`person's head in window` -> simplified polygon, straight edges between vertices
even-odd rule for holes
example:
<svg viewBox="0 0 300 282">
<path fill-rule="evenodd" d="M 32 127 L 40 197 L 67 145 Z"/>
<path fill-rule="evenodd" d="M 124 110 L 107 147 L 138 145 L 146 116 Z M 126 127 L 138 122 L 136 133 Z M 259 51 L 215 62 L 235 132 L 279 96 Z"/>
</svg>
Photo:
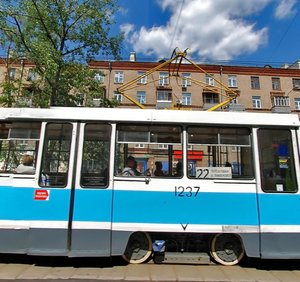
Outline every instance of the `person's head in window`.
<svg viewBox="0 0 300 282">
<path fill-rule="evenodd" d="M 182 176 L 182 162 L 180 161 L 178 161 L 176 165 L 176 172 L 174 176 L 178 177 Z"/>
<path fill-rule="evenodd" d="M 128 156 L 130 157 L 127 157 L 126 161 L 126 165 L 122 172 L 122 176 L 135 176 L 137 175 L 136 171 L 137 173 L 136 166 L 136 161 L 134 157 L 132 156 Z"/>
<path fill-rule="evenodd" d="M 20 163 L 16 169 L 16 173 L 27 173 L 31 174 L 35 173 L 35 169 L 33 165 L 33 163 L 34 159 L 32 155 L 31 155 L 26 154 L 22 156 Z"/>
<path fill-rule="evenodd" d="M 163 167 L 162 162 L 158 161 L 155 162 L 156 168 L 156 169 L 154 173 L 155 176 L 164 176 L 163 170 L 162 169 Z"/>
</svg>

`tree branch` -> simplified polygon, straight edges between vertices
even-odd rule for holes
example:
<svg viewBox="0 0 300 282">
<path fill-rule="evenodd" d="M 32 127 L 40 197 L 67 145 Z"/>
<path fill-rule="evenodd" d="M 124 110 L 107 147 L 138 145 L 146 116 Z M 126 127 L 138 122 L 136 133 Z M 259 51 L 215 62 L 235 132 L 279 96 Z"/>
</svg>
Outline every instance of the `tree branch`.
<svg viewBox="0 0 300 282">
<path fill-rule="evenodd" d="M 66 53 L 61 54 L 64 56 L 68 55 L 80 50 L 85 48 L 89 46 L 89 44 L 86 44 L 79 46 L 70 50 L 65 52 Z"/>
<path fill-rule="evenodd" d="M 50 32 L 49 31 L 46 24 L 45 23 L 42 16 L 37 4 L 35 0 L 31 0 L 31 1 L 33 4 L 34 5 L 39 17 L 39 19 L 43 27 L 46 32 L 47 37 L 51 42 L 54 48 L 57 49 L 57 47 L 54 40 L 53 39 Z"/>
</svg>

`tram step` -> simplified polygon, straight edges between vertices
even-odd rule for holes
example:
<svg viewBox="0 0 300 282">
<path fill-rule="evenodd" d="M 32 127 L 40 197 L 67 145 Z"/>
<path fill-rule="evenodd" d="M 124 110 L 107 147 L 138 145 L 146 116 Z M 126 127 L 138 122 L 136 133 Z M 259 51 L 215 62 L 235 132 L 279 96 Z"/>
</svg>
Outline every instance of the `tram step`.
<svg viewBox="0 0 300 282">
<path fill-rule="evenodd" d="M 159 253 L 154 255 L 154 262 L 157 263 L 170 263 L 189 264 L 209 264 L 211 263 L 209 255 L 206 253 L 190 253 L 170 252 L 166 252 L 164 253 Z"/>
</svg>

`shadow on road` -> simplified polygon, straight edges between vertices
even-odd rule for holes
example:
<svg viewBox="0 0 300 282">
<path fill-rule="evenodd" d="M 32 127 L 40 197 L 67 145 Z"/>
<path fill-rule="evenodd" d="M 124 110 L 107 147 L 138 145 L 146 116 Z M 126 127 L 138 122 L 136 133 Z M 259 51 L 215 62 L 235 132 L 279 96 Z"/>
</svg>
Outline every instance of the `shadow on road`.
<svg viewBox="0 0 300 282">
<path fill-rule="evenodd" d="M 90 257 L 86 258 L 70 258 L 66 257 L 46 256 L 33 256 L 14 254 L 0 254 L 0 263 L 4 264 L 8 264 L 12 263 L 17 264 L 24 264 L 40 266 L 53 267 L 70 267 L 81 268 L 86 267 L 93 268 L 93 267 L 97 268 L 101 267 L 105 268 L 112 267 L 118 265 L 126 265 L 126 263 L 121 257 L 105 258 Z"/>
<path fill-rule="evenodd" d="M 18 264 L 24 264 L 40 266 L 51 267 L 60 267 L 91 268 L 110 268 L 110 267 L 126 265 L 126 263 L 121 257 L 105 258 L 90 258 L 77 258 L 59 257 L 53 256 L 49 257 L 43 256 L 33 256 L 13 254 L 0 254 L 0 264 L 11 264 L 9 263 Z M 241 267 L 258 269 L 261 270 L 286 270 L 290 271 L 295 270 L 300 270 L 300 260 L 272 260 L 251 259 L 247 258 L 242 262 Z"/>
<path fill-rule="evenodd" d="M 300 260 L 293 260 L 295 259 L 290 260 L 286 260 L 268 259 L 256 259 L 250 258 L 252 259 L 247 258 L 241 265 L 242 267 L 253 268 L 263 270 L 280 270 L 284 271 L 285 270 L 291 271 L 292 270 L 300 270 Z"/>
</svg>

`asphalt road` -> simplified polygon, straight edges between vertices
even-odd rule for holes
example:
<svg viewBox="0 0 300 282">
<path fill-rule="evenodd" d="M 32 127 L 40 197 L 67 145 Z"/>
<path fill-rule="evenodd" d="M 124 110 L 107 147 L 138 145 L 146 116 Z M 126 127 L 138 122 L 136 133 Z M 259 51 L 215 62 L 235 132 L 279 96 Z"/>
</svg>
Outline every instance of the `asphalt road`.
<svg viewBox="0 0 300 282">
<path fill-rule="evenodd" d="M 287 282 L 300 281 L 300 260 L 291 260 L 287 261 L 279 260 L 251 260 L 244 262 L 244 266 L 222 266 L 214 264 L 206 265 L 194 265 L 158 264 L 151 263 L 136 265 L 127 265 L 119 258 L 111 259 L 87 258 L 76 258 L 72 259 L 57 257 L 32 257 L 21 255 L 1 255 L 0 262 L 0 281 L 30 281 L 35 280 L 35 282 L 42 281 L 57 281 L 66 280 L 71 282 L 86 281 L 124 281 L 129 282 L 158 281 L 162 282 L 179 281 L 183 282 L 200 281 L 237 282 L 264 282 L 268 281 L 273 282 Z"/>
</svg>

